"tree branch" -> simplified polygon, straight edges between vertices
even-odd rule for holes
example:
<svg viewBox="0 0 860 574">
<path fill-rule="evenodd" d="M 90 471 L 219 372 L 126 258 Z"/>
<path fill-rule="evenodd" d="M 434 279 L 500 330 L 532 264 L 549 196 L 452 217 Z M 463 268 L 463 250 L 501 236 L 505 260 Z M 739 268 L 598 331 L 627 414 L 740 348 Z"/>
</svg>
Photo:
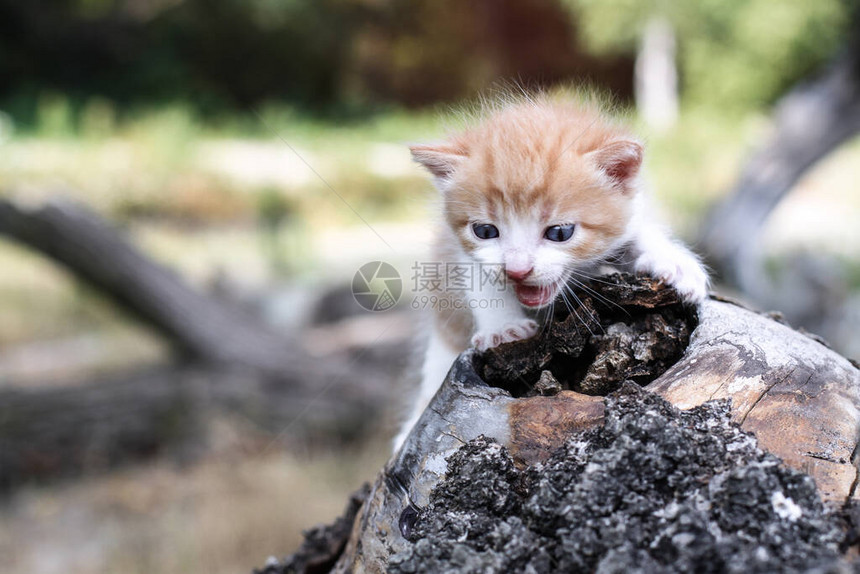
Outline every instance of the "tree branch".
<svg viewBox="0 0 860 574">
<path fill-rule="evenodd" d="M 706 223 L 701 242 L 715 268 L 730 282 L 753 294 L 760 294 L 766 291 L 756 248 L 756 239 L 769 215 L 780 201 L 809 169 L 843 143 L 860 132 L 860 17 L 855 17 L 853 33 L 844 50 L 823 74 L 792 89 L 775 106 L 772 133 L 766 142 L 747 162 L 729 198 L 716 208 Z"/>
</svg>

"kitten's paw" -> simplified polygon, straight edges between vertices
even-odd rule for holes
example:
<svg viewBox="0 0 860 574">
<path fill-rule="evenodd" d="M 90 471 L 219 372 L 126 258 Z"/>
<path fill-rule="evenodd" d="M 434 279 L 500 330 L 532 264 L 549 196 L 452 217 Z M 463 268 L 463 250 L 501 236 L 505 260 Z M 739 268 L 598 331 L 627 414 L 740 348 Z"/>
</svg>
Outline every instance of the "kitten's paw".
<svg viewBox="0 0 860 574">
<path fill-rule="evenodd" d="M 496 347 L 504 343 L 512 342 L 529 338 L 535 335 L 538 330 L 538 326 L 537 322 L 531 319 L 522 319 L 517 321 L 504 324 L 500 331 L 478 331 L 472 338 L 472 345 L 479 351 L 485 351 L 490 348 Z"/>
<path fill-rule="evenodd" d="M 690 253 L 679 250 L 670 258 L 656 258 L 647 254 L 643 254 L 637 259 L 635 267 L 637 271 L 644 271 L 662 280 L 667 284 L 673 287 L 686 302 L 697 304 L 701 302 L 707 297 L 709 280 L 707 274 L 699 261 Z"/>
</svg>

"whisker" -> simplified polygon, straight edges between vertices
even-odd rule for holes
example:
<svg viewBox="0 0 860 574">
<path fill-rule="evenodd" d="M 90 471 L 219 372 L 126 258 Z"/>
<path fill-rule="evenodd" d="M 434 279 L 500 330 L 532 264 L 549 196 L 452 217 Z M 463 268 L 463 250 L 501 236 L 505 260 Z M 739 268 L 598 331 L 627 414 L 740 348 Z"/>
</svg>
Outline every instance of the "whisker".
<svg viewBox="0 0 860 574">
<path fill-rule="evenodd" d="M 590 280 L 601 283 L 610 285 L 614 285 L 614 283 L 599 279 L 606 275 L 600 272 L 598 268 L 602 265 L 611 265 L 610 263 L 602 259 L 598 259 L 590 263 L 592 264 L 587 268 L 594 271 L 588 271 L 581 267 L 570 267 L 566 269 L 569 271 L 575 272 L 579 275 L 585 277 Z"/>
<path fill-rule="evenodd" d="M 570 303 L 566 297 L 563 289 L 562 288 L 559 292 L 560 297 L 561 296 L 562 300 L 565 304 L 565 308 L 572 314 L 573 310 Z"/>
<path fill-rule="evenodd" d="M 575 299 L 584 312 L 588 312 L 592 320 L 600 327 L 605 335 L 605 330 L 599 320 L 595 315 L 593 311 L 586 309 L 582 302 L 576 294 L 570 287 L 569 285 L 565 284 L 564 288 L 568 291 L 571 296 Z M 589 328 L 589 332 L 594 336 L 594 332 Z"/>
<path fill-rule="evenodd" d="M 587 322 L 583 321 L 582 317 L 577 312 L 573 306 L 570 303 L 565 294 L 565 291 L 567 288 L 566 284 L 560 292 L 560 293 L 568 308 L 571 312 L 575 315 L 579 322 L 583 324 L 592 336 L 596 335 L 591 329 Z M 581 307 L 581 301 L 579 301 L 580 305 Z"/>
<path fill-rule="evenodd" d="M 568 271 L 577 273 L 578 275 L 586 278 L 593 281 L 605 284 L 611 285 L 614 283 L 607 281 L 598 279 L 604 274 L 592 274 L 577 268 L 568 268 Z"/>
<path fill-rule="evenodd" d="M 630 316 L 629 312 L 623 307 L 617 303 L 609 299 L 588 286 L 588 285 L 580 281 L 571 275 L 569 276 L 569 280 L 574 282 L 578 286 L 602 302 L 609 306 L 613 306 L 622 311 L 625 315 Z M 571 273 L 576 273 L 575 271 L 571 270 Z"/>
<path fill-rule="evenodd" d="M 543 323 L 541 327 L 540 335 L 542 336 L 550 329 L 552 321 L 555 315 L 555 309 L 556 299 L 554 298 L 551 302 L 548 309 L 548 313 L 544 319 Z"/>
</svg>

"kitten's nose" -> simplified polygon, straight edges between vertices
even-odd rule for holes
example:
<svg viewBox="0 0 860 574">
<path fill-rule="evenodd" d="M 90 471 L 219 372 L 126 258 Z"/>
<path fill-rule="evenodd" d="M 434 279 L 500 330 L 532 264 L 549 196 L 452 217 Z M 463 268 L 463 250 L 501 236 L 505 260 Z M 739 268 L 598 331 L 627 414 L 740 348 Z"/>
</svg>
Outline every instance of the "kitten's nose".
<svg viewBox="0 0 860 574">
<path fill-rule="evenodd" d="M 511 279 L 517 281 L 523 280 L 531 274 L 533 270 L 533 267 L 523 268 L 518 268 L 506 267 L 505 271 L 507 276 Z"/>
</svg>

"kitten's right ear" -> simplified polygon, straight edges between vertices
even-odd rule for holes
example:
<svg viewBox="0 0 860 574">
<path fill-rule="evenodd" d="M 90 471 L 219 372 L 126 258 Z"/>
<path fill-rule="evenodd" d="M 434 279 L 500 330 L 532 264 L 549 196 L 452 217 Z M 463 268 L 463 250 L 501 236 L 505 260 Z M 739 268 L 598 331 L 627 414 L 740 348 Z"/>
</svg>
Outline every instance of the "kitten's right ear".
<svg viewBox="0 0 860 574">
<path fill-rule="evenodd" d="M 447 143 L 433 145 L 414 145 L 409 147 L 414 160 L 422 165 L 435 177 L 439 179 L 448 178 L 467 156 L 466 150 L 462 147 Z"/>
<path fill-rule="evenodd" d="M 638 141 L 624 139 L 612 141 L 593 151 L 588 154 L 592 159 L 597 167 L 614 187 L 618 188 L 625 192 L 631 190 L 642 165 L 643 147 Z"/>
</svg>

